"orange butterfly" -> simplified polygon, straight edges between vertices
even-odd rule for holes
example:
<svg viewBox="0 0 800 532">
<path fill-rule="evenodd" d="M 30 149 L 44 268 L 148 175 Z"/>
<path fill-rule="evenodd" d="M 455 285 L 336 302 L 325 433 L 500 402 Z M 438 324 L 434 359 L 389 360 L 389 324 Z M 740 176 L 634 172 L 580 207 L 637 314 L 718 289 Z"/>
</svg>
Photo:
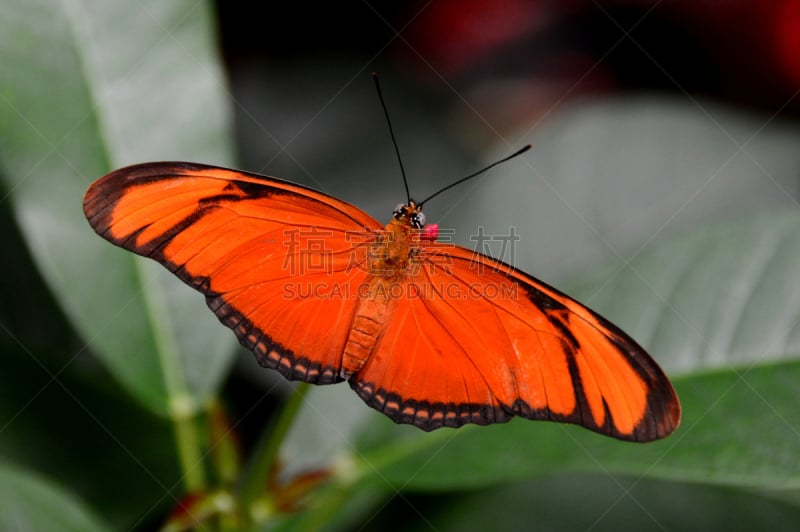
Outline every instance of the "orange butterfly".
<svg viewBox="0 0 800 532">
<path fill-rule="evenodd" d="M 84 212 L 95 231 L 110 242 L 159 262 L 205 296 L 208 306 L 265 367 L 276 369 L 287 378 L 325 385 L 346 380 L 365 402 L 398 423 L 410 423 L 424 430 L 508 421 L 513 416 L 574 423 L 618 439 L 643 442 L 668 436 L 680 422 L 680 405 L 671 384 L 656 363 L 633 339 L 607 320 L 552 287 L 493 258 L 436 239 L 436 231 L 426 227 L 421 203 L 400 204 L 385 227 L 356 207 L 318 191 L 270 177 L 193 163 L 145 163 L 114 171 L 92 184 L 84 198 Z"/>
</svg>

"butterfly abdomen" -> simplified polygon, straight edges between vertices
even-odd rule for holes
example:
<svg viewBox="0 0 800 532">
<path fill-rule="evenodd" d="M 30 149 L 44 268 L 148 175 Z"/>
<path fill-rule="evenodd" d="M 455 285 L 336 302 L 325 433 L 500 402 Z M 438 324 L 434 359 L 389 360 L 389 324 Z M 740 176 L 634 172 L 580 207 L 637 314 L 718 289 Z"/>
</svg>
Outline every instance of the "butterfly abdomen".
<svg viewBox="0 0 800 532">
<path fill-rule="evenodd" d="M 368 285 L 364 288 L 344 348 L 340 377 L 346 379 L 361 369 L 373 352 L 385 327 L 386 320 L 391 316 L 392 305 L 391 286 L 394 282 L 381 277 L 373 277 Z"/>
</svg>

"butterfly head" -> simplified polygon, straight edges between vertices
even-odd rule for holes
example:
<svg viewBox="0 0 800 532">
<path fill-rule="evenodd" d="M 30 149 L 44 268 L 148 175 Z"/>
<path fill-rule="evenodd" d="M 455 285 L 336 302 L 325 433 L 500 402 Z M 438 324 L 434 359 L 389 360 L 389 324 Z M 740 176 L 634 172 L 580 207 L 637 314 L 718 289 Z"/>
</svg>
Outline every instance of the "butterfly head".
<svg viewBox="0 0 800 532">
<path fill-rule="evenodd" d="M 425 227 L 426 221 L 425 215 L 422 211 L 422 205 L 410 200 L 408 204 L 398 204 L 393 211 L 393 215 L 394 219 L 402 221 L 417 229 L 421 229 Z"/>
</svg>

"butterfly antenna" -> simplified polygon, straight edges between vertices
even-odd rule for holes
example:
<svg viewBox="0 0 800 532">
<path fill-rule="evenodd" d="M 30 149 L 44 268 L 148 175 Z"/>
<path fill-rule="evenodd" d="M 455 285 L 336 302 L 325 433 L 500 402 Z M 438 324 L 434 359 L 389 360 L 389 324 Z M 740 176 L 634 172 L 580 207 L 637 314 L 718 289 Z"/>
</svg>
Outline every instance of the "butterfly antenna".
<svg viewBox="0 0 800 532">
<path fill-rule="evenodd" d="M 397 157 L 404 183 L 406 193 L 409 205 L 411 200 L 407 178 L 404 169 L 399 150 L 386 104 L 383 97 L 379 81 L 377 74 L 373 72 L 372 75 L 375 85 L 386 119 L 389 129 L 391 137 Z"/>
<path fill-rule="evenodd" d="M 531 149 L 530 143 L 517 151 L 489 165 L 480 170 L 460 179 L 453 183 L 443 188 L 417 204 L 420 207 L 429 200 L 450 189 L 470 179 L 480 175 L 494 167 L 500 164 L 516 157 Z"/>
</svg>

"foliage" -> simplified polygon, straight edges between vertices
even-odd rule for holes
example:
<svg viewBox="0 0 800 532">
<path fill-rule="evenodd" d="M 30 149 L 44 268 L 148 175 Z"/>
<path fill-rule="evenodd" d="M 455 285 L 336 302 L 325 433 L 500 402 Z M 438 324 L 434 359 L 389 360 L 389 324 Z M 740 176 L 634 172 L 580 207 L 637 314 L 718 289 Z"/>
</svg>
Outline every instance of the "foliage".
<svg viewBox="0 0 800 532">
<path fill-rule="evenodd" d="M 135 2 L 9 0 L 0 21 L 0 169 L 4 185 L 0 223 L 6 255 L 0 306 L 0 460 L 0 486 L 0 522 L 7 528 L 107 529 L 159 526 L 176 506 L 170 526 L 197 526 L 203 519 L 220 528 L 236 528 L 249 519 L 283 528 L 393 524 L 442 529 L 512 527 L 539 522 L 618 529 L 628 522 L 686 527 L 697 524 L 671 515 L 684 501 L 706 527 L 743 523 L 789 529 L 800 517 L 800 422 L 794 412 L 800 398 L 800 282 L 800 222 L 792 182 L 798 170 L 797 131 L 764 131 L 764 122 L 713 109 L 717 131 L 696 138 L 699 110 L 670 104 L 605 102 L 579 109 L 533 135 L 535 149 L 524 163 L 503 167 L 509 177 L 483 181 L 439 211 L 443 221 L 470 230 L 478 220 L 497 231 L 503 224 L 537 228 L 525 238 L 517 263 L 528 272 L 582 271 L 570 292 L 616 322 L 649 349 L 674 379 L 685 412 L 681 427 L 671 438 L 644 446 L 613 441 L 575 427 L 515 420 L 505 425 L 425 432 L 396 425 L 362 405 L 346 386 L 294 392 L 281 418 L 265 425 L 264 437 L 240 442 L 227 413 L 223 385 L 231 376 L 236 344 L 195 293 L 157 266 L 114 248 L 92 233 L 81 212 L 81 195 L 90 182 L 114 167 L 147 160 L 178 159 L 232 166 L 230 96 L 215 53 L 208 5 L 191 1 Z M 376 169 L 342 166 L 361 189 Z M 748 207 L 730 215 L 728 207 L 745 196 Z M 603 209 L 601 215 L 581 215 L 589 201 Z M 584 143 L 586 131 L 601 135 L 600 143 Z M 612 267 L 598 270 L 598 256 Z"/>
</svg>

